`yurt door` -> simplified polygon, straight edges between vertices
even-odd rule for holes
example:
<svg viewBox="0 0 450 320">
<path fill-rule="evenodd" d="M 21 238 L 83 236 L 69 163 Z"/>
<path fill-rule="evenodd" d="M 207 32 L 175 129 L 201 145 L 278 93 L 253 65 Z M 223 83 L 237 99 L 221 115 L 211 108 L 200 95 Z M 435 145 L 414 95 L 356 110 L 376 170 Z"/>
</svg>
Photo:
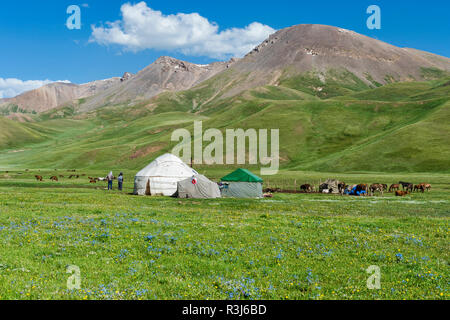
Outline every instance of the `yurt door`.
<svg viewBox="0 0 450 320">
<path fill-rule="evenodd" d="M 145 195 L 151 195 L 150 184 L 150 179 L 147 180 Z"/>
</svg>

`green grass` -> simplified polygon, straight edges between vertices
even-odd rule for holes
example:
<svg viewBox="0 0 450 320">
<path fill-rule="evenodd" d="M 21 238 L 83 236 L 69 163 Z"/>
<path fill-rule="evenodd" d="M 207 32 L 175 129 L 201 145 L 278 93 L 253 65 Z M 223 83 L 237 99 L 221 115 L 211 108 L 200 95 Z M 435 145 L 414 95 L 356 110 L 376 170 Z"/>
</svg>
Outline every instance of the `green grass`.
<svg viewBox="0 0 450 320">
<path fill-rule="evenodd" d="M 125 171 L 126 184 L 124 193 L 105 191 L 105 184 L 89 185 L 85 177 L 70 181 L 65 170 L 52 171 L 0 172 L 0 299 L 449 299 L 448 260 L 449 176 L 418 174 L 408 176 L 379 174 L 322 174 L 310 172 L 282 172 L 277 178 L 281 181 L 288 177 L 310 182 L 331 177 L 345 178 L 349 182 L 374 181 L 390 183 L 405 178 L 418 182 L 424 180 L 433 184 L 432 191 L 424 194 L 418 193 L 400 199 L 386 193 L 384 197 L 355 198 L 325 195 L 275 195 L 274 199 L 254 200 L 220 199 L 214 200 L 185 200 L 131 196 L 133 171 Z M 369 290 L 366 286 L 368 275 L 365 271 L 371 264 L 381 267 L 381 290 Z M 81 290 L 68 290 L 66 267 L 74 264 L 81 269 Z M 67 175 L 59 183 L 49 182 L 48 177 L 55 174 Z M 45 175 L 45 182 L 36 182 L 32 176 L 37 173 Z M 93 176 L 105 175 L 98 171 L 78 171 Z M 219 177 L 223 172 L 211 170 L 210 175 Z"/>
<path fill-rule="evenodd" d="M 138 170 L 162 153 L 168 152 L 177 144 L 170 141 L 172 132 L 178 128 L 192 129 L 193 120 L 202 120 L 204 129 L 217 128 L 223 132 L 229 128 L 280 129 L 280 141 L 281 163 L 283 169 L 295 168 L 302 170 L 344 172 L 450 172 L 450 152 L 448 123 L 450 119 L 449 109 L 450 89 L 448 77 L 426 82 L 413 82 L 395 83 L 372 89 L 362 83 L 352 75 L 345 72 L 328 71 L 323 84 L 313 73 L 294 78 L 283 78 L 279 86 L 268 86 L 249 90 L 233 97 L 221 98 L 221 93 L 224 89 L 239 85 L 241 78 L 232 80 L 231 74 L 227 73 L 209 80 L 194 89 L 182 92 L 162 94 L 154 99 L 131 106 L 126 105 L 108 106 L 86 113 L 78 113 L 75 107 L 63 107 L 35 116 L 36 123 L 20 123 L 1 118 L 2 131 L 0 135 L 0 168 L 110 168 Z M 321 86 L 329 99 L 313 90 Z"/>
</svg>

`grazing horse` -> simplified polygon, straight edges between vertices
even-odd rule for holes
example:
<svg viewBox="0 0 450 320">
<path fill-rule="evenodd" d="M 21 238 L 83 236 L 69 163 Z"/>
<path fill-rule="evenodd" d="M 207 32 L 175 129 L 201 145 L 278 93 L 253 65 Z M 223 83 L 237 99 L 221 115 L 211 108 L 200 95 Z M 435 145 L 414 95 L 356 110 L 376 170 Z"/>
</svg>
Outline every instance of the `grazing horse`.
<svg viewBox="0 0 450 320">
<path fill-rule="evenodd" d="M 423 194 L 425 190 L 425 186 L 422 184 L 418 184 L 420 185 L 415 185 L 414 188 L 414 192 L 417 191 L 419 191 L 420 190 Z"/>
<path fill-rule="evenodd" d="M 370 191 L 372 196 L 376 191 L 379 191 L 383 197 L 384 187 L 384 185 L 380 184 L 373 184 L 370 187 Z"/>
<path fill-rule="evenodd" d="M 95 179 L 90 179 L 90 183 L 97 183 L 97 180 Z"/>
<path fill-rule="evenodd" d="M 402 189 L 403 191 L 406 190 L 411 190 L 412 192 L 414 185 L 412 183 L 400 181 L 400 182 L 398 183 L 402 185 Z"/>
<path fill-rule="evenodd" d="M 403 191 L 397 190 L 395 193 L 396 196 L 398 196 L 402 197 L 407 195 L 410 193 L 407 191 Z"/>
<path fill-rule="evenodd" d="M 422 188 L 427 191 L 430 191 L 431 187 L 431 185 L 427 183 L 423 183 L 419 184 L 424 187 Z"/>
<path fill-rule="evenodd" d="M 301 186 L 300 189 L 302 191 L 306 193 L 311 193 L 313 190 L 313 186 L 312 186 L 309 184 L 305 184 Z"/>
<path fill-rule="evenodd" d="M 345 183 L 346 182 L 339 182 L 338 185 L 338 190 L 341 195 L 343 195 L 345 190 L 347 186 Z"/>
<path fill-rule="evenodd" d="M 38 175 L 35 175 L 36 180 L 39 181 L 43 181 L 43 177 Z"/>
<path fill-rule="evenodd" d="M 400 189 L 400 185 L 398 184 L 392 184 L 389 189 L 389 192 L 396 191 L 398 191 Z"/>
<path fill-rule="evenodd" d="M 49 179 L 53 181 L 58 181 L 58 177 L 57 176 L 53 176 Z"/>
</svg>

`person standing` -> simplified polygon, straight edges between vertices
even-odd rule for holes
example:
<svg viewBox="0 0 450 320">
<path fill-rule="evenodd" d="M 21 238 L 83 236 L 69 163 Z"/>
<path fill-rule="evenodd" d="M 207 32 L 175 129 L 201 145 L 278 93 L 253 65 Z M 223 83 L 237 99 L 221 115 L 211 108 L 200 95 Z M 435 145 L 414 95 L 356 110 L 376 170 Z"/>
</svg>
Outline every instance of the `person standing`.
<svg viewBox="0 0 450 320">
<path fill-rule="evenodd" d="M 112 171 L 110 171 L 110 172 L 107 176 L 108 186 L 108 190 L 112 190 L 113 188 L 113 179 L 114 177 Z"/>
<path fill-rule="evenodd" d="M 122 191 L 123 187 L 123 174 L 121 171 L 118 177 L 118 190 L 121 191 Z"/>
</svg>

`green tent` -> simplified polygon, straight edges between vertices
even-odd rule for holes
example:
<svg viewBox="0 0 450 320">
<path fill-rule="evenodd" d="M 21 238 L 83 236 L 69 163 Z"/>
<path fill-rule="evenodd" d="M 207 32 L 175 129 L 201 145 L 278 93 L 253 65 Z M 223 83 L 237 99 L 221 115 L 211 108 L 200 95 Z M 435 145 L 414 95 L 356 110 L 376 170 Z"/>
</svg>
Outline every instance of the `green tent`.
<svg viewBox="0 0 450 320">
<path fill-rule="evenodd" d="M 237 169 L 237 170 L 230 174 L 222 178 L 221 181 L 230 182 L 258 182 L 262 183 L 263 181 L 261 178 L 253 174 L 253 173 L 246 169 Z"/>
<path fill-rule="evenodd" d="M 245 169 L 238 169 L 232 173 L 222 178 L 220 186 L 222 197 L 243 198 L 263 198 L 263 180 L 249 171 Z"/>
</svg>

